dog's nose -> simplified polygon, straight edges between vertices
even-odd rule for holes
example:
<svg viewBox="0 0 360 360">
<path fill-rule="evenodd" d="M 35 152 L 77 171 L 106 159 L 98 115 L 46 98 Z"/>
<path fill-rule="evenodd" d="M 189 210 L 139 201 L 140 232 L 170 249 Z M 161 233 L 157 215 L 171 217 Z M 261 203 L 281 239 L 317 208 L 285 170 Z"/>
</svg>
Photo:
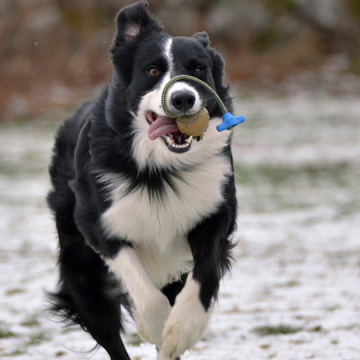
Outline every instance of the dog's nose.
<svg viewBox="0 0 360 360">
<path fill-rule="evenodd" d="M 174 92 L 171 96 L 171 103 L 175 109 L 185 113 L 193 107 L 195 103 L 195 96 L 192 92 L 185 90 L 181 90 L 183 91 L 178 91 Z"/>
</svg>

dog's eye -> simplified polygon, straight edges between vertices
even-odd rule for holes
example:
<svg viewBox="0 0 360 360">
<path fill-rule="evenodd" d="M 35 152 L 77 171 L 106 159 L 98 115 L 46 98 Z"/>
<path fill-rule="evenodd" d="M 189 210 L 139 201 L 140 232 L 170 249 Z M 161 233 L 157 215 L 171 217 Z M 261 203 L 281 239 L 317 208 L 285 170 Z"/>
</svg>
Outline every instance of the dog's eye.
<svg viewBox="0 0 360 360">
<path fill-rule="evenodd" d="M 152 67 L 149 67 L 147 71 L 150 76 L 155 76 L 159 75 L 160 71 L 154 66 L 150 66 Z"/>
<path fill-rule="evenodd" d="M 196 66 L 195 73 L 199 74 L 199 73 L 203 72 L 203 67 L 202 66 L 198 66 L 197 68 Z"/>
</svg>

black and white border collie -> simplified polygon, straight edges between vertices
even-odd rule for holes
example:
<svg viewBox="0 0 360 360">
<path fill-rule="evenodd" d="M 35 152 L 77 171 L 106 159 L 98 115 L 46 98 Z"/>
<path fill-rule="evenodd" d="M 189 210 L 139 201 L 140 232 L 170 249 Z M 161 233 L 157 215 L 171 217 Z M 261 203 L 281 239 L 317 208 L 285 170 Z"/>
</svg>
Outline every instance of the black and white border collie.
<svg viewBox="0 0 360 360">
<path fill-rule="evenodd" d="M 208 323 L 212 305 L 217 296 L 220 279 L 230 267 L 232 244 L 231 238 L 236 222 L 236 204 L 233 167 L 230 145 L 231 135 L 230 131 L 217 132 L 216 127 L 221 121 L 221 113 L 214 99 L 201 88 L 185 81 L 175 83 L 168 92 L 166 102 L 172 112 L 179 115 L 188 115 L 196 113 L 205 107 L 211 116 L 210 124 L 203 140 L 199 143 L 178 130 L 175 122 L 167 117 L 161 106 L 162 90 L 170 78 L 182 74 L 194 76 L 206 82 L 216 91 L 230 110 L 232 106 L 227 87 L 223 85 L 224 63 L 222 57 L 210 46 L 206 32 L 197 33 L 191 37 L 173 37 L 161 32 L 162 26 L 146 11 L 147 3 L 142 1 L 124 8 L 116 18 L 117 31 L 111 49 L 113 74 L 107 87 L 96 101 L 85 104 L 61 126 L 56 138 L 50 172 L 53 187 L 48 196 L 48 203 L 55 216 L 60 245 L 59 256 L 60 278 L 58 292 L 51 294 L 52 309 L 70 323 L 80 324 L 108 353 L 112 360 L 130 359 L 119 334 L 125 331 L 121 313 L 124 308 L 132 314 L 142 339 L 157 346 L 159 359 L 176 359 L 198 341 Z"/>
</svg>

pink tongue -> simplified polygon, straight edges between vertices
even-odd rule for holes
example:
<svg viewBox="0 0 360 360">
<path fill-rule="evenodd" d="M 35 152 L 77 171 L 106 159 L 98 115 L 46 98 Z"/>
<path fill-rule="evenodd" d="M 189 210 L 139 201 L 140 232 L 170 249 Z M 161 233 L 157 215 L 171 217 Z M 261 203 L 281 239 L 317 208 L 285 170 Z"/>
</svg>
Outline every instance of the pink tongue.
<svg viewBox="0 0 360 360">
<path fill-rule="evenodd" d="M 150 140 L 154 140 L 160 137 L 169 133 L 176 132 L 180 131 L 179 130 L 176 124 L 175 120 L 167 117 L 159 116 L 151 125 L 149 128 L 148 133 Z"/>
</svg>

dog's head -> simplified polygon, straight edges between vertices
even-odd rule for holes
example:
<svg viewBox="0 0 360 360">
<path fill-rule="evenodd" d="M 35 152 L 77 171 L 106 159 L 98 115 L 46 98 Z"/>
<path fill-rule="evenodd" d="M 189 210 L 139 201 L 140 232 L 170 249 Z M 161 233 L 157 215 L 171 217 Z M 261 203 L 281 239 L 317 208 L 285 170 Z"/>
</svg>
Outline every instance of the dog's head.
<svg viewBox="0 0 360 360">
<path fill-rule="evenodd" d="M 117 30 L 111 50 L 113 67 L 113 76 L 110 86 L 108 106 L 107 112 L 114 128 L 123 133 L 131 133 L 133 137 L 133 154 L 138 163 L 144 166 L 152 161 L 165 165 L 188 156 L 184 153 L 195 153 L 203 144 L 193 144 L 192 138 L 180 132 L 175 121 L 167 117 L 161 105 L 161 94 L 167 82 L 177 75 L 186 74 L 200 79 L 208 84 L 219 94 L 226 106 L 231 108 L 231 101 L 228 94 L 228 86 L 223 85 L 224 62 L 221 56 L 213 49 L 209 47 L 209 37 L 205 32 L 197 33 L 191 37 L 173 37 L 161 32 L 162 28 L 158 21 L 146 12 L 147 2 L 142 1 L 124 8 L 118 15 L 116 19 Z M 221 113 L 212 95 L 201 87 L 189 82 L 182 81 L 174 84 L 167 93 L 166 103 L 170 111 L 176 115 L 182 116 L 195 114 L 203 108 L 207 108 L 211 118 L 210 125 L 203 142 L 214 142 L 214 137 L 222 139 L 222 144 L 228 135 L 221 135 L 216 133 L 215 127 L 220 121 Z M 131 114 L 131 119 L 124 114 L 124 110 Z"/>
</svg>

